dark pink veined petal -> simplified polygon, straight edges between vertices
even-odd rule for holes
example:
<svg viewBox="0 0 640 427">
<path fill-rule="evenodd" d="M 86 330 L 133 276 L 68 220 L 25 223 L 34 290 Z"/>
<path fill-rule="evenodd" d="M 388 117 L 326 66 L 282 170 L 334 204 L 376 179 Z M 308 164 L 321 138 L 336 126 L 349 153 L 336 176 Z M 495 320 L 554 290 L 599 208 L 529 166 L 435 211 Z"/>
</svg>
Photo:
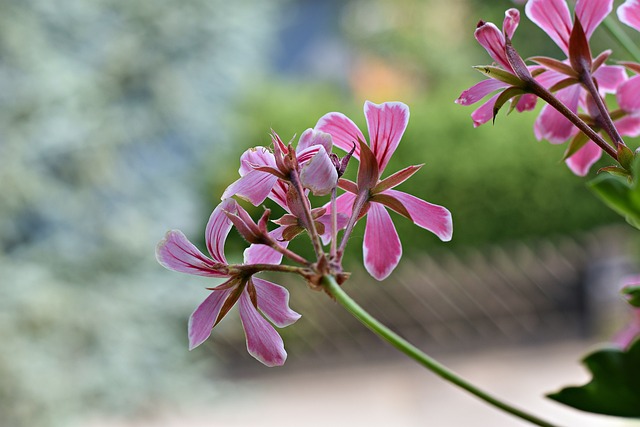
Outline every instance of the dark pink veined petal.
<svg viewBox="0 0 640 427">
<path fill-rule="evenodd" d="M 235 195 L 247 200 L 255 206 L 261 205 L 268 196 L 276 183 L 278 178 L 274 175 L 270 173 L 257 170 L 252 170 L 227 187 L 220 199 L 227 199 Z"/>
<path fill-rule="evenodd" d="M 221 272 L 218 265 L 199 251 L 186 237 L 183 233 L 177 230 L 172 230 L 168 232 L 163 240 L 159 242 L 156 248 L 156 259 L 162 266 L 168 269 L 184 273 L 210 277 L 228 277 Z M 226 260 L 222 262 L 226 265 Z"/>
<path fill-rule="evenodd" d="M 535 80 L 543 86 L 548 89 L 557 83 L 567 78 L 566 75 L 553 70 L 547 69 L 546 71 L 536 76 Z"/>
<path fill-rule="evenodd" d="M 617 14 L 620 21 L 625 24 L 639 31 L 640 31 L 640 0 L 626 0 L 617 10 Z"/>
<path fill-rule="evenodd" d="M 471 115 L 473 122 L 474 127 L 477 127 L 493 119 L 493 108 L 497 99 L 500 94 L 496 94 L 474 111 Z"/>
<path fill-rule="evenodd" d="M 226 199 L 221 202 L 214 210 L 210 216 L 205 231 L 205 239 L 208 251 L 214 260 L 220 263 L 228 264 L 227 263 L 224 253 L 224 245 L 227 237 L 232 227 L 232 223 L 224 212 L 226 211 L 235 214 L 238 209 L 237 203 L 232 199 Z"/>
<path fill-rule="evenodd" d="M 243 252 L 244 259 L 244 264 L 280 264 L 282 260 L 283 255 L 274 249 L 264 244 L 253 244 Z M 270 236 L 278 242 L 279 246 L 286 248 L 290 242 L 287 241 L 283 241 L 282 233 L 286 227 L 279 227 L 268 233 Z"/>
<path fill-rule="evenodd" d="M 401 243 L 394 225 L 389 214 L 381 204 L 377 203 L 371 203 L 367 216 L 363 247 L 364 264 L 367 271 L 376 279 L 381 281 L 388 277 L 398 264 L 402 255 L 402 248 Z"/>
<path fill-rule="evenodd" d="M 503 32 L 507 38 L 511 39 L 517 28 L 519 24 L 520 18 L 520 14 L 518 10 L 519 9 L 511 8 L 505 12 L 505 17 L 503 23 Z"/>
<path fill-rule="evenodd" d="M 462 92 L 460 96 L 454 102 L 461 105 L 471 105 L 478 102 L 491 93 L 498 89 L 505 88 L 509 86 L 507 83 L 494 79 L 488 79 L 481 81 L 470 88 Z"/>
<path fill-rule="evenodd" d="M 247 150 L 241 155 L 239 174 L 242 176 L 246 175 L 249 171 L 253 170 L 255 166 L 268 166 L 273 168 L 277 167 L 273 153 L 265 147 L 257 146 L 259 147 L 254 147 Z"/>
<path fill-rule="evenodd" d="M 564 116 L 548 105 L 544 105 L 540 114 L 536 120 L 534 127 L 534 131 L 535 135 L 538 140 L 545 139 L 552 143 L 557 144 L 562 143 L 566 141 L 577 132 L 577 128 L 567 119 Z M 577 111 L 581 90 L 581 86 L 575 85 L 560 90 L 556 93 L 556 97 L 575 113 Z"/>
<path fill-rule="evenodd" d="M 289 292 L 283 287 L 268 281 L 253 276 L 252 281 L 256 290 L 258 309 L 274 324 L 279 327 L 285 327 L 290 325 L 297 321 L 302 316 L 289 308 Z"/>
<path fill-rule="evenodd" d="M 370 147 L 378 162 L 379 173 L 381 174 L 397 147 L 408 124 L 409 116 L 409 110 L 408 106 L 400 102 L 386 102 L 382 104 L 375 104 L 366 100 L 364 107 L 364 112 L 366 117 L 370 141 Z"/>
<path fill-rule="evenodd" d="M 602 66 L 596 70 L 593 75 L 598 83 L 598 88 L 601 94 L 610 93 L 615 93 L 618 87 L 627 80 L 627 75 L 624 67 L 620 66 Z"/>
<path fill-rule="evenodd" d="M 417 225 L 432 232 L 443 241 L 451 241 L 453 230 L 451 214 L 449 210 L 439 205 L 429 203 L 412 195 L 396 190 L 387 190 L 382 194 L 390 195 L 400 202 L 404 206 L 411 216 L 411 220 Z"/>
<path fill-rule="evenodd" d="M 325 132 L 331 135 L 334 145 L 348 152 L 352 149 L 355 143 L 355 150 L 353 156 L 359 160 L 359 147 L 358 140 L 365 141 L 363 134 L 353 121 L 341 113 L 333 112 L 325 115 L 318 120 L 314 129 Z"/>
<path fill-rule="evenodd" d="M 528 18 L 545 31 L 558 46 L 562 49 L 565 54 L 568 54 L 568 44 L 571 31 L 573 26 L 569 9 L 565 0 L 529 0 L 525 7 L 525 12 Z"/>
<path fill-rule="evenodd" d="M 640 75 L 636 75 L 619 86 L 616 94 L 616 98 L 620 108 L 629 113 L 636 113 L 640 112 Z"/>
<path fill-rule="evenodd" d="M 221 290 L 214 290 L 196 309 L 192 314 L 189 320 L 188 329 L 189 349 L 191 350 L 198 346 L 210 336 L 212 329 L 224 303 L 229 295 L 235 288 Z"/>
<path fill-rule="evenodd" d="M 284 348 L 284 344 L 281 337 L 269 322 L 265 320 L 253 305 L 247 291 L 243 291 L 239 299 L 239 310 L 242 323 L 246 338 L 248 352 L 255 358 L 262 363 L 270 367 L 283 365 L 286 360 L 287 354 Z"/>
<path fill-rule="evenodd" d="M 536 105 L 537 101 L 537 96 L 533 94 L 523 94 L 519 100 L 516 105 L 516 110 L 519 112 L 530 111 L 534 109 Z"/>
<path fill-rule="evenodd" d="M 289 211 L 286 200 L 287 186 L 283 181 L 277 180 L 273 188 L 268 197 L 279 205 L 288 212 Z"/>
<path fill-rule="evenodd" d="M 575 12 L 583 28 L 588 40 L 590 38 L 596 28 L 612 10 L 613 6 L 613 0 L 577 0 L 575 8 Z"/>
<path fill-rule="evenodd" d="M 303 132 L 303 133 L 300 137 L 296 150 L 298 152 L 303 150 L 314 145 L 320 145 L 324 147 L 326 152 L 331 152 L 333 143 L 332 144 L 332 139 L 330 134 L 317 130 L 309 128 Z"/>
<path fill-rule="evenodd" d="M 600 159 L 602 152 L 601 148 L 597 146 L 594 142 L 589 141 L 575 153 L 565 161 L 572 172 L 578 176 L 586 176 L 592 165 Z"/>
<path fill-rule="evenodd" d="M 479 44 L 484 47 L 491 57 L 506 70 L 513 73 L 513 69 L 508 61 L 505 51 L 505 39 L 503 33 L 498 29 L 496 25 L 490 22 L 486 22 L 475 30 L 474 35 Z"/>
<path fill-rule="evenodd" d="M 623 136 L 635 137 L 640 136 L 640 116 L 627 116 L 623 118 L 616 121 L 615 125 L 619 133 Z"/>
<path fill-rule="evenodd" d="M 337 187 L 338 174 L 335 166 L 323 146 L 318 146 L 319 150 L 309 161 L 302 165 L 300 173 L 300 180 L 304 188 L 309 189 L 315 196 L 320 196 L 329 194 L 333 188 Z"/>
</svg>

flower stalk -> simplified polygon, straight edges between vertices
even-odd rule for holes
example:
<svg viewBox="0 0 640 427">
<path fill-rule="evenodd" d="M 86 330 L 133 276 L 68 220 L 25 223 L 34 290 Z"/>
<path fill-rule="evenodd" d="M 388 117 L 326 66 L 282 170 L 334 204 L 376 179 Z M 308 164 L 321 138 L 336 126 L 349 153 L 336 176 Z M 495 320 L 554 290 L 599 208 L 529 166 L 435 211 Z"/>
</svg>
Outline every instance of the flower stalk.
<svg viewBox="0 0 640 427">
<path fill-rule="evenodd" d="M 543 427 L 558 427 L 558 426 L 520 409 L 515 407 L 484 391 L 467 381 L 435 360 L 404 339 L 373 317 L 359 305 L 341 288 L 333 277 L 324 275 L 322 283 L 326 292 L 366 327 L 404 354 L 443 379 L 461 388 L 487 403 L 503 411 L 532 424 Z"/>
</svg>

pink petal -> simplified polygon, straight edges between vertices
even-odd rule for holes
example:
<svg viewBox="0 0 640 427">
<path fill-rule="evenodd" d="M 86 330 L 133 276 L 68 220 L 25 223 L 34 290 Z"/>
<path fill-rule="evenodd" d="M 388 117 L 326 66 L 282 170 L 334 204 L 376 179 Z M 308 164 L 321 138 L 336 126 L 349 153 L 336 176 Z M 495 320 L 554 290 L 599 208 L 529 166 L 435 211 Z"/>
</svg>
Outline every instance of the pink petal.
<svg viewBox="0 0 640 427">
<path fill-rule="evenodd" d="M 516 105 L 516 110 L 519 112 L 530 111 L 534 109 L 536 105 L 537 101 L 537 96 L 530 94 L 523 94 L 520 99 Z"/>
<path fill-rule="evenodd" d="M 350 218 L 352 212 L 353 206 L 356 196 L 355 194 L 347 192 L 337 197 L 336 204 L 337 212 L 345 215 Z M 327 209 L 325 215 L 330 215 L 331 211 L 331 204 L 327 202 L 323 207 Z"/>
<path fill-rule="evenodd" d="M 228 277 L 219 270 L 219 265 L 207 257 L 200 251 L 187 239 L 183 233 L 177 230 L 171 230 L 166 235 L 164 239 L 160 241 L 156 248 L 156 260 L 163 266 L 168 269 L 184 273 L 210 277 Z"/>
<path fill-rule="evenodd" d="M 640 75 L 636 75 L 619 86 L 616 94 L 616 98 L 619 105 L 625 112 L 632 113 L 640 112 Z"/>
<path fill-rule="evenodd" d="M 315 196 L 320 196 L 329 194 L 333 188 L 337 187 L 338 174 L 336 168 L 323 146 L 318 146 L 320 149 L 307 163 L 302 166 L 300 174 L 300 179 L 303 186 L 311 191 Z"/>
<path fill-rule="evenodd" d="M 473 121 L 474 127 L 477 127 L 493 119 L 493 108 L 497 99 L 500 94 L 496 94 L 483 104 L 470 115 Z"/>
<path fill-rule="evenodd" d="M 479 44 L 484 47 L 491 57 L 506 70 L 513 73 L 513 70 L 507 59 L 505 51 L 505 39 L 503 34 L 493 23 L 489 22 L 483 24 L 475 30 L 474 35 Z"/>
<path fill-rule="evenodd" d="M 192 350 L 198 346 L 210 336 L 212 329 L 224 303 L 229 295 L 235 288 L 212 291 L 210 295 L 200 304 L 192 314 L 189 320 L 188 327 L 189 349 Z"/>
<path fill-rule="evenodd" d="M 590 38 L 596 28 L 612 10 L 613 6 L 613 0 L 577 0 L 575 8 L 575 12 L 583 28 L 588 40 Z"/>
<path fill-rule="evenodd" d="M 615 122 L 616 127 L 619 133 L 623 136 L 635 137 L 640 136 L 640 116 L 627 116 Z"/>
<path fill-rule="evenodd" d="M 251 170 L 226 188 L 221 198 L 227 199 L 235 195 L 247 200 L 255 206 L 261 205 L 268 196 L 276 183 L 278 178 L 274 175 L 270 173 L 256 170 Z"/>
<path fill-rule="evenodd" d="M 366 227 L 364 237 L 363 251 L 364 263 L 366 270 L 376 279 L 380 281 L 388 277 L 398 264 L 402 255 L 402 249 L 400 241 L 394 225 L 389 214 L 383 206 L 377 203 L 371 203 L 367 216 Z"/>
<path fill-rule="evenodd" d="M 224 245 L 227 237 L 232 227 L 232 223 L 224 212 L 226 211 L 235 214 L 238 209 L 237 203 L 232 199 L 228 199 L 222 201 L 214 210 L 210 216 L 205 231 L 205 239 L 208 250 L 214 260 L 220 263 L 227 264 L 224 252 Z"/>
<path fill-rule="evenodd" d="M 565 54 L 568 54 L 568 44 L 571 31 L 573 26 L 570 13 L 567 4 L 565 0 L 529 0 L 525 7 L 525 12 L 527 17 L 547 33 L 558 46 L 562 49 Z"/>
<path fill-rule="evenodd" d="M 586 176 L 591 166 L 600 159 L 602 152 L 601 148 L 592 141 L 588 141 L 587 143 L 569 158 L 565 162 L 572 172 L 578 176 Z"/>
<path fill-rule="evenodd" d="M 520 14 L 518 10 L 514 8 L 509 8 L 505 13 L 505 17 L 503 23 L 503 32 L 507 38 L 511 39 L 514 33 L 518 26 L 520 19 Z"/>
<path fill-rule="evenodd" d="M 625 68 L 621 66 L 602 66 L 596 70 L 593 75 L 596 79 L 598 83 L 598 87 L 601 94 L 616 92 L 617 88 L 627 80 Z"/>
<path fill-rule="evenodd" d="M 554 70 L 546 69 L 546 71 L 536 76 L 535 80 L 547 89 L 550 88 L 557 83 L 567 78 L 567 76 Z"/>
<path fill-rule="evenodd" d="M 628 348 L 640 335 L 640 309 L 633 309 L 632 317 L 628 324 L 620 331 L 616 335 L 613 340 L 614 343 L 624 349 Z"/>
<path fill-rule="evenodd" d="M 262 244 L 253 244 L 243 252 L 244 259 L 244 264 L 280 264 L 284 255 L 269 246 Z M 281 247 L 286 248 L 290 242 L 282 240 L 282 233 L 285 227 L 279 227 L 268 233 L 270 236 L 276 240 Z"/>
<path fill-rule="evenodd" d="M 256 290 L 257 296 L 257 301 L 258 309 L 274 324 L 279 327 L 285 327 L 290 325 L 297 321 L 302 316 L 289 308 L 289 292 L 283 287 L 268 281 L 253 276 L 252 281 Z"/>
<path fill-rule="evenodd" d="M 639 31 L 640 31 L 640 0 L 626 0 L 617 10 L 617 14 L 620 21 L 625 24 Z"/>
<path fill-rule="evenodd" d="M 388 102 L 378 105 L 366 100 L 364 108 L 370 140 L 370 147 L 378 162 L 379 172 L 381 174 L 396 149 L 405 130 L 408 124 L 409 116 L 409 110 L 408 106 L 400 102 Z"/>
<path fill-rule="evenodd" d="M 325 232 L 320 236 L 324 245 L 330 244 L 331 236 L 331 214 L 324 214 L 316 220 L 321 223 L 325 226 Z M 338 230 L 344 229 L 348 222 L 348 216 L 342 213 L 337 213 L 337 226 Z"/>
<path fill-rule="evenodd" d="M 347 117 L 341 113 L 333 112 L 325 115 L 318 120 L 314 129 L 325 132 L 331 135 L 334 145 L 348 152 L 352 149 L 355 143 L 356 148 L 353 156 L 359 160 L 359 146 L 358 141 L 365 141 L 363 134 L 355 124 Z"/>
<path fill-rule="evenodd" d="M 239 174 L 242 176 L 246 175 L 249 171 L 253 170 L 255 166 L 267 166 L 276 168 L 275 157 L 271 151 L 264 147 L 258 146 L 259 147 L 254 147 L 247 150 L 241 155 Z"/>
<path fill-rule="evenodd" d="M 545 139 L 552 143 L 557 144 L 562 143 L 566 141 L 577 132 L 577 128 L 567 119 L 553 108 L 548 105 L 544 105 L 534 125 L 534 132 L 538 140 Z M 566 105 L 573 113 L 577 112 L 578 104 L 580 97 L 581 86 L 575 85 L 558 91 L 555 96 Z"/>
<path fill-rule="evenodd" d="M 461 105 L 471 105 L 478 102 L 491 93 L 501 88 L 505 88 L 509 86 L 508 84 L 498 80 L 492 79 L 487 79 L 480 82 L 468 89 L 462 92 L 460 96 L 454 102 Z"/>
<path fill-rule="evenodd" d="M 317 130 L 309 128 L 301 135 L 297 146 L 296 151 L 298 152 L 307 148 L 314 145 L 320 145 L 324 147 L 326 152 L 331 152 L 333 143 L 332 144 L 332 139 L 330 134 Z"/>
<path fill-rule="evenodd" d="M 441 206 L 429 203 L 412 195 L 396 190 L 388 190 L 383 193 L 393 197 L 402 203 L 411 216 L 411 220 L 417 225 L 432 232 L 443 241 L 451 241 L 453 231 L 451 214 L 449 210 Z"/>
<path fill-rule="evenodd" d="M 240 315 L 246 338 L 248 352 L 255 358 L 265 365 L 270 367 L 283 365 L 287 356 L 282 339 L 273 327 L 261 316 L 253 305 L 247 292 L 243 291 L 239 299 L 239 307 Z"/>
</svg>

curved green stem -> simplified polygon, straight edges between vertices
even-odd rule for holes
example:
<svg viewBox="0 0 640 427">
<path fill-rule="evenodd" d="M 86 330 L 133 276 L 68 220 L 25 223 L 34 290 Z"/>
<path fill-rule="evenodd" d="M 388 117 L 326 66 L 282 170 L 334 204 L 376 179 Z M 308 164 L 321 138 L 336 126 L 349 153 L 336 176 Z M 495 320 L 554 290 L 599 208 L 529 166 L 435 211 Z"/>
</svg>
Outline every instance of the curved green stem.
<svg viewBox="0 0 640 427">
<path fill-rule="evenodd" d="M 504 402 L 471 384 L 435 360 L 401 337 L 373 317 L 353 300 L 344 291 L 331 276 L 324 276 L 322 282 L 325 290 L 331 296 L 365 326 L 406 355 L 445 380 L 463 389 L 489 404 L 516 417 L 542 427 L 557 427 L 557 426 Z"/>
<path fill-rule="evenodd" d="M 613 17 L 609 16 L 603 22 L 604 27 L 609 33 L 632 57 L 635 62 L 640 62 L 640 49 L 631 39 L 624 31 Z"/>
</svg>

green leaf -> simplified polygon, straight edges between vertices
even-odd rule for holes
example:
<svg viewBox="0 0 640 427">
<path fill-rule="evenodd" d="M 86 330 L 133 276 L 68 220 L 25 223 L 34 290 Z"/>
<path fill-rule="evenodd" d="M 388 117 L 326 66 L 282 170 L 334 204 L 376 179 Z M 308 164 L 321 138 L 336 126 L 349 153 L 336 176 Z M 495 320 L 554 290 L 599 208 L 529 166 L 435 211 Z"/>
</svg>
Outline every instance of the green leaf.
<svg viewBox="0 0 640 427">
<path fill-rule="evenodd" d="M 609 174 L 602 174 L 590 182 L 589 186 L 601 199 L 607 205 L 616 212 L 625 217 L 627 221 L 636 228 L 640 229 L 640 191 L 636 182 L 630 184 L 628 180 L 622 177 Z"/>
<path fill-rule="evenodd" d="M 634 153 L 627 146 L 620 144 L 617 150 L 618 160 L 623 167 L 628 170 L 631 170 L 634 158 Z"/>
<path fill-rule="evenodd" d="M 627 302 L 635 307 L 640 307 L 640 285 L 632 285 L 624 287 L 621 291 L 622 294 L 627 297 Z"/>
<path fill-rule="evenodd" d="M 583 411 L 614 416 L 634 418 L 640 418 L 640 340 L 636 340 L 627 351 L 611 348 L 598 350 L 588 355 L 583 359 L 583 363 L 592 374 L 592 380 L 583 386 L 566 387 L 555 393 L 550 393 L 547 397 L 561 403 Z"/>
</svg>

